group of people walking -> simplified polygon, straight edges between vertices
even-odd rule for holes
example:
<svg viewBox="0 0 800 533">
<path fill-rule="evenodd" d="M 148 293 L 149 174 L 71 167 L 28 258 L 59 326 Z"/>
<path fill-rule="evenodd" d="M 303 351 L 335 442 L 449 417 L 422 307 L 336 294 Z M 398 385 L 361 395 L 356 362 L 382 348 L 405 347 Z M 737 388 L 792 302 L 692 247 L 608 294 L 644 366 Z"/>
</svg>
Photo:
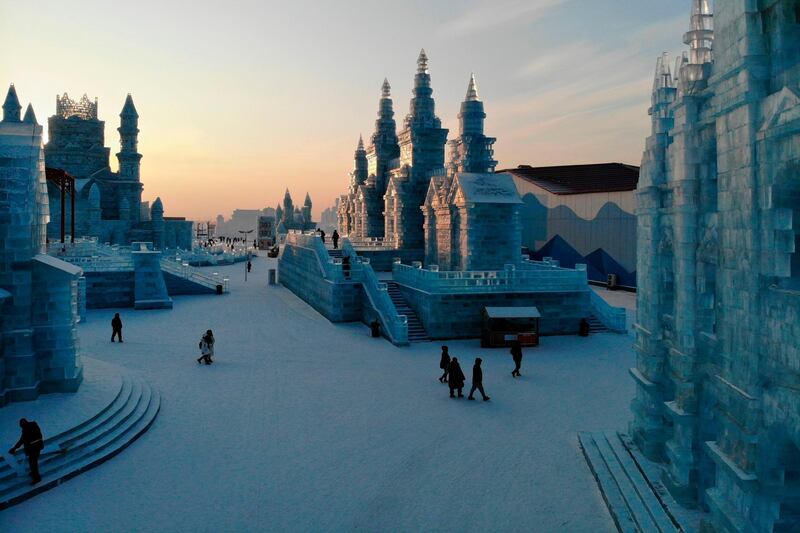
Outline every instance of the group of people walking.
<svg viewBox="0 0 800 533">
<path fill-rule="evenodd" d="M 463 389 L 465 385 L 465 376 L 456 357 L 450 357 L 447 345 L 442 347 L 442 352 L 440 362 L 440 367 L 443 371 L 442 376 L 438 379 L 442 383 L 448 383 L 451 398 L 464 398 Z M 472 386 L 468 396 L 468 400 L 474 400 L 474 394 L 476 390 L 479 391 L 484 401 L 489 401 L 490 397 L 486 395 L 483 386 L 483 373 L 481 365 L 482 359 L 477 357 L 473 366 L 472 379 Z"/>
<path fill-rule="evenodd" d="M 463 391 L 466 378 L 462 370 L 458 358 L 450 356 L 448 346 L 442 346 L 442 351 L 440 361 L 440 368 L 443 372 L 439 379 L 440 383 L 448 383 L 451 398 L 464 398 Z M 482 359 L 476 356 L 472 371 L 472 385 L 467 400 L 474 400 L 474 394 L 477 390 L 481 395 L 484 401 L 489 401 L 490 397 L 486 395 L 483 385 L 483 378 Z M 521 376 L 520 370 L 522 359 L 522 350 L 519 342 L 515 342 L 512 346 L 510 352 L 516 367 L 512 371 L 512 376 L 517 377 Z"/>
<path fill-rule="evenodd" d="M 209 329 L 201 338 L 199 345 L 201 356 L 197 360 L 198 364 L 204 363 L 207 365 L 213 364 L 214 346 L 215 341 L 212 330 Z"/>
</svg>

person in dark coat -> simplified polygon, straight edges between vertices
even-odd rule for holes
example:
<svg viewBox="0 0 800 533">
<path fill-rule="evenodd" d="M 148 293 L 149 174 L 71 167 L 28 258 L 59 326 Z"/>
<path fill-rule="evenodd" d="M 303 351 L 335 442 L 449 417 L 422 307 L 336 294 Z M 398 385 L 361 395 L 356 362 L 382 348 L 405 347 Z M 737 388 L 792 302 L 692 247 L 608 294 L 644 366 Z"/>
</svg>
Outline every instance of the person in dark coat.
<svg viewBox="0 0 800 533">
<path fill-rule="evenodd" d="M 519 372 L 523 356 L 521 346 L 519 341 L 515 341 L 512 345 L 510 352 L 512 356 L 515 366 L 514 370 L 512 372 L 512 377 L 517 377 L 521 376 L 520 372 Z"/>
<path fill-rule="evenodd" d="M 442 350 L 440 362 L 440 367 L 443 371 L 443 373 L 439 380 L 442 383 L 448 383 L 448 372 L 451 359 L 448 352 L 448 346 L 442 346 Z"/>
<path fill-rule="evenodd" d="M 38 466 L 39 455 L 44 447 L 43 439 L 41 431 L 37 423 L 33 421 L 29 421 L 22 417 L 19 422 L 21 430 L 21 434 L 20 438 L 17 442 L 8 452 L 13 455 L 21 445 L 28 459 L 31 478 L 31 485 L 38 483 L 41 479 Z"/>
<path fill-rule="evenodd" d="M 332 234 L 333 249 L 338 249 L 339 236 L 338 232 L 335 228 Z"/>
<path fill-rule="evenodd" d="M 579 325 L 579 335 L 583 337 L 587 337 L 589 334 L 590 329 L 588 321 L 584 318 L 582 318 Z"/>
<path fill-rule="evenodd" d="M 247 265 L 247 271 L 248 273 L 251 272 L 252 264 L 250 260 L 248 260 Z"/>
<path fill-rule="evenodd" d="M 465 377 L 458 361 L 456 357 L 453 357 L 450 362 L 448 369 L 450 395 L 451 399 L 455 397 L 454 392 L 456 389 L 458 392 L 458 397 L 463 399 L 463 390 L 465 379 Z"/>
<path fill-rule="evenodd" d="M 116 336 L 121 344 L 123 342 L 122 335 L 122 322 L 119 313 L 115 313 L 115 315 L 111 322 L 112 328 L 112 333 L 111 342 L 115 342 L 115 338 Z"/>
<path fill-rule="evenodd" d="M 321 229 L 318 230 L 323 244 L 325 244 L 326 235 L 325 232 Z"/>
<path fill-rule="evenodd" d="M 472 386 L 467 400 L 475 400 L 473 395 L 476 389 L 480 392 L 484 401 L 489 401 L 490 397 L 485 394 L 482 382 L 483 375 L 481 366 L 482 360 L 481 358 L 476 358 L 475 363 L 473 367 L 472 382 Z"/>
</svg>

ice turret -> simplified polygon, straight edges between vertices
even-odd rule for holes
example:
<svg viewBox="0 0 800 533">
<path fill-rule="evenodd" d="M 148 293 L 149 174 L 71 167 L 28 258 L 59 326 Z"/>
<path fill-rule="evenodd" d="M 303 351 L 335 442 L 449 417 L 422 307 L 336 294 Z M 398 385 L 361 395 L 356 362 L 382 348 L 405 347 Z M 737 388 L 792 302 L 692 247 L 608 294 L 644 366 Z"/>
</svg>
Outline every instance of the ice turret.
<svg viewBox="0 0 800 533">
<path fill-rule="evenodd" d="M 690 29 L 684 36 L 684 43 L 689 45 L 688 63 L 683 66 L 679 75 L 681 81 L 680 85 L 681 93 L 690 94 L 695 91 L 703 88 L 710 74 L 710 66 L 713 60 L 713 42 L 714 38 L 713 23 L 713 14 L 708 0 L 693 0 Z"/>
<path fill-rule="evenodd" d="M 387 79 L 384 79 L 381 89 L 381 97 L 379 102 L 378 117 L 375 122 L 375 129 L 370 139 L 370 145 L 366 151 L 367 165 L 366 175 L 370 176 L 370 182 L 374 181 L 377 196 L 382 198 L 385 191 L 388 179 L 387 174 L 389 161 L 399 156 L 399 148 L 391 94 L 391 87 Z"/>
<path fill-rule="evenodd" d="M 23 123 L 30 124 L 38 124 L 32 105 L 29 103 L 26 109 L 23 119 Z"/>
<path fill-rule="evenodd" d="M 307 191 L 306 197 L 305 195 L 304 206 L 312 207 L 312 202 L 309 194 Z"/>
<path fill-rule="evenodd" d="M 155 220 L 157 218 L 163 219 L 164 209 L 162 201 L 158 196 L 151 207 L 151 220 Z"/>
<path fill-rule="evenodd" d="M 120 137 L 120 141 L 121 149 L 117 156 L 119 163 L 119 174 L 122 179 L 134 181 L 139 181 L 140 175 L 140 161 L 142 156 L 138 151 L 138 120 L 139 116 L 137 111 L 133 102 L 132 96 L 128 93 L 120 115 L 121 122 L 118 130 Z"/>
<path fill-rule="evenodd" d="M 21 107 L 14 84 L 10 84 L 5 101 L 3 105 L 3 122 L 20 122 Z"/>
<path fill-rule="evenodd" d="M 479 98 L 474 74 L 471 74 L 465 98 L 461 105 L 459 117 L 459 137 L 449 142 L 450 150 L 450 160 L 447 166 L 448 174 L 451 178 L 458 172 L 488 173 L 493 172 L 497 162 L 493 158 L 493 145 L 496 139 L 484 136 L 484 120 L 486 116 L 482 102 Z"/>
<path fill-rule="evenodd" d="M 441 121 L 435 114 L 435 104 L 432 97 L 431 80 L 428 68 L 428 58 L 423 48 L 417 58 L 417 72 L 415 76 L 413 92 L 413 97 L 410 104 L 410 110 L 405 120 L 405 125 L 407 128 L 414 124 L 428 127 L 437 128 L 441 128 Z"/>
<path fill-rule="evenodd" d="M 360 135 L 357 147 L 354 154 L 354 168 L 351 174 L 351 187 L 353 190 L 360 185 L 364 184 L 366 182 L 368 175 L 368 167 L 367 154 L 363 143 L 363 139 Z"/>
</svg>

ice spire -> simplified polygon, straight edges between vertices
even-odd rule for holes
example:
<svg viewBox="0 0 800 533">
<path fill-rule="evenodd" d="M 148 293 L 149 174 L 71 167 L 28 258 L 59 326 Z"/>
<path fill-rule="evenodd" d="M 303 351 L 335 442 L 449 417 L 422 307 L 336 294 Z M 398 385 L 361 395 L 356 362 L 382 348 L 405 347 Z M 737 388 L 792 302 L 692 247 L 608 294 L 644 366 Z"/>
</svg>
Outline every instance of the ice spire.
<svg viewBox="0 0 800 533">
<path fill-rule="evenodd" d="M 712 62 L 712 48 L 714 35 L 713 28 L 713 13 L 708 0 L 693 0 L 692 4 L 691 21 L 691 30 L 684 35 L 684 43 L 690 46 L 690 51 L 689 62 L 692 64 L 703 64 Z"/>
<path fill-rule="evenodd" d="M 20 117 L 21 107 L 14 84 L 12 83 L 9 88 L 7 94 L 3 107 L 3 122 L 20 122 Z"/>
<path fill-rule="evenodd" d="M 385 78 L 382 85 L 381 92 L 382 98 L 390 98 L 391 94 L 391 87 L 389 83 L 387 78 Z"/>
<path fill-rule="evenodd" d="M 359 135 L 359 139 L 357 147 L 357 151 L 364 151 L 365 149 L 364 147 L 363 138 L 361 134 Z"/>
<path fill-rule="evenodd" d="M 661 56 L 657 60 L 653 88 L 654 92 L 659 89 L 675 87 L 674 86 L 672 74 L 670 71 L 669 62 L 670 61 L 668 52 L 663 52 Z"/>
<path fill-rule="evenodd" d="M 128 93 L 122 110 L 120 116 L 123 117 L 134 117 L 138 118 L 139 116 L 134 104 L 132 97 L 130 93 Z"/>
<path fill-rule="evenodd" d="M 477 86 L 475 78 L 474 73 L 471 73 L 470 79 L 465 100 L 468 101 L 479 101 L 479 98 Z"/>
<path fill-rule="evenodd" d="M 312 206 L 312 202 L 309 194 L 308 191 L 305 197 L 304 206 L 308 207 Z"/>
<path fill-rule="evenodd" d="M 418 68 L 417 73 L 428 73 L 428 58 L 424 49 L 422 48 L 418 57 L 417 62 Z"/>
<path fill-rule="evenodd" d="M 34 124 L 38 124 L 32 105 L 29 103 L 26 109 L 23 119 L 24 123 Z"/>
</svg>

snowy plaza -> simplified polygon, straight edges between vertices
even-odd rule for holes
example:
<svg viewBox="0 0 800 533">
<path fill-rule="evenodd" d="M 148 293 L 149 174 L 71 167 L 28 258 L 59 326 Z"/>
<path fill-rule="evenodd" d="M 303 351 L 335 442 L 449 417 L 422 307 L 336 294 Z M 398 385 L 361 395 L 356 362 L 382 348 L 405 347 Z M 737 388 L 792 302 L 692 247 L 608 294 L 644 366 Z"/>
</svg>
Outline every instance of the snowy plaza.
<svg viewBox="0 0 800 533">
<path fill-rule="evenodd" d="M 439 343 L 419 343 L 402 349 L 370 336 L 364 324 L 332 324 L 283 287 L 266 284 L 267 267 L 275 261 L 258 257 L 246 284 L 242 264 L 222 267 L 217 271 L 230 277 L 231 293 L 224 296 L 176 296 L 173 310 L 124 311 L 124 344 L 109 344 L 111 310 L 91 310 L 79 330 L 88 388 L 93 369 L 112 376 L 117 367 L 141 376 L 161 391 L 161 410 L 152 427 L 121 454 L 59 486 L 0 513 L 0 531 L 344 531 L 615 531 L 575 437 L 579 430 L 624 429 L 634 386 L 626 371 L 634 362 L 631 336 L 614 334 L 544 337 L 539 347 L 525 350 L 521 378 L 511 378 L 513 363 L 507 349 L 481 350 L 477 340 L 447 342 L 453 355 L 459 358 L 466 375 L 476 355 L 484 359 L 487 402 L 448 398 L 447 386 L 438 382 Z M 16 439 L 16 418 L 69 395 L 44 395 L 34 402 L 17 403 L 0 410 L 3 443 Z M 217 335 L 216 362 L 210 367 L 197 365 L 197 338 L 209 327 Z M 47 413 L 36 419 L 48 433 Z"/>
</svg>

